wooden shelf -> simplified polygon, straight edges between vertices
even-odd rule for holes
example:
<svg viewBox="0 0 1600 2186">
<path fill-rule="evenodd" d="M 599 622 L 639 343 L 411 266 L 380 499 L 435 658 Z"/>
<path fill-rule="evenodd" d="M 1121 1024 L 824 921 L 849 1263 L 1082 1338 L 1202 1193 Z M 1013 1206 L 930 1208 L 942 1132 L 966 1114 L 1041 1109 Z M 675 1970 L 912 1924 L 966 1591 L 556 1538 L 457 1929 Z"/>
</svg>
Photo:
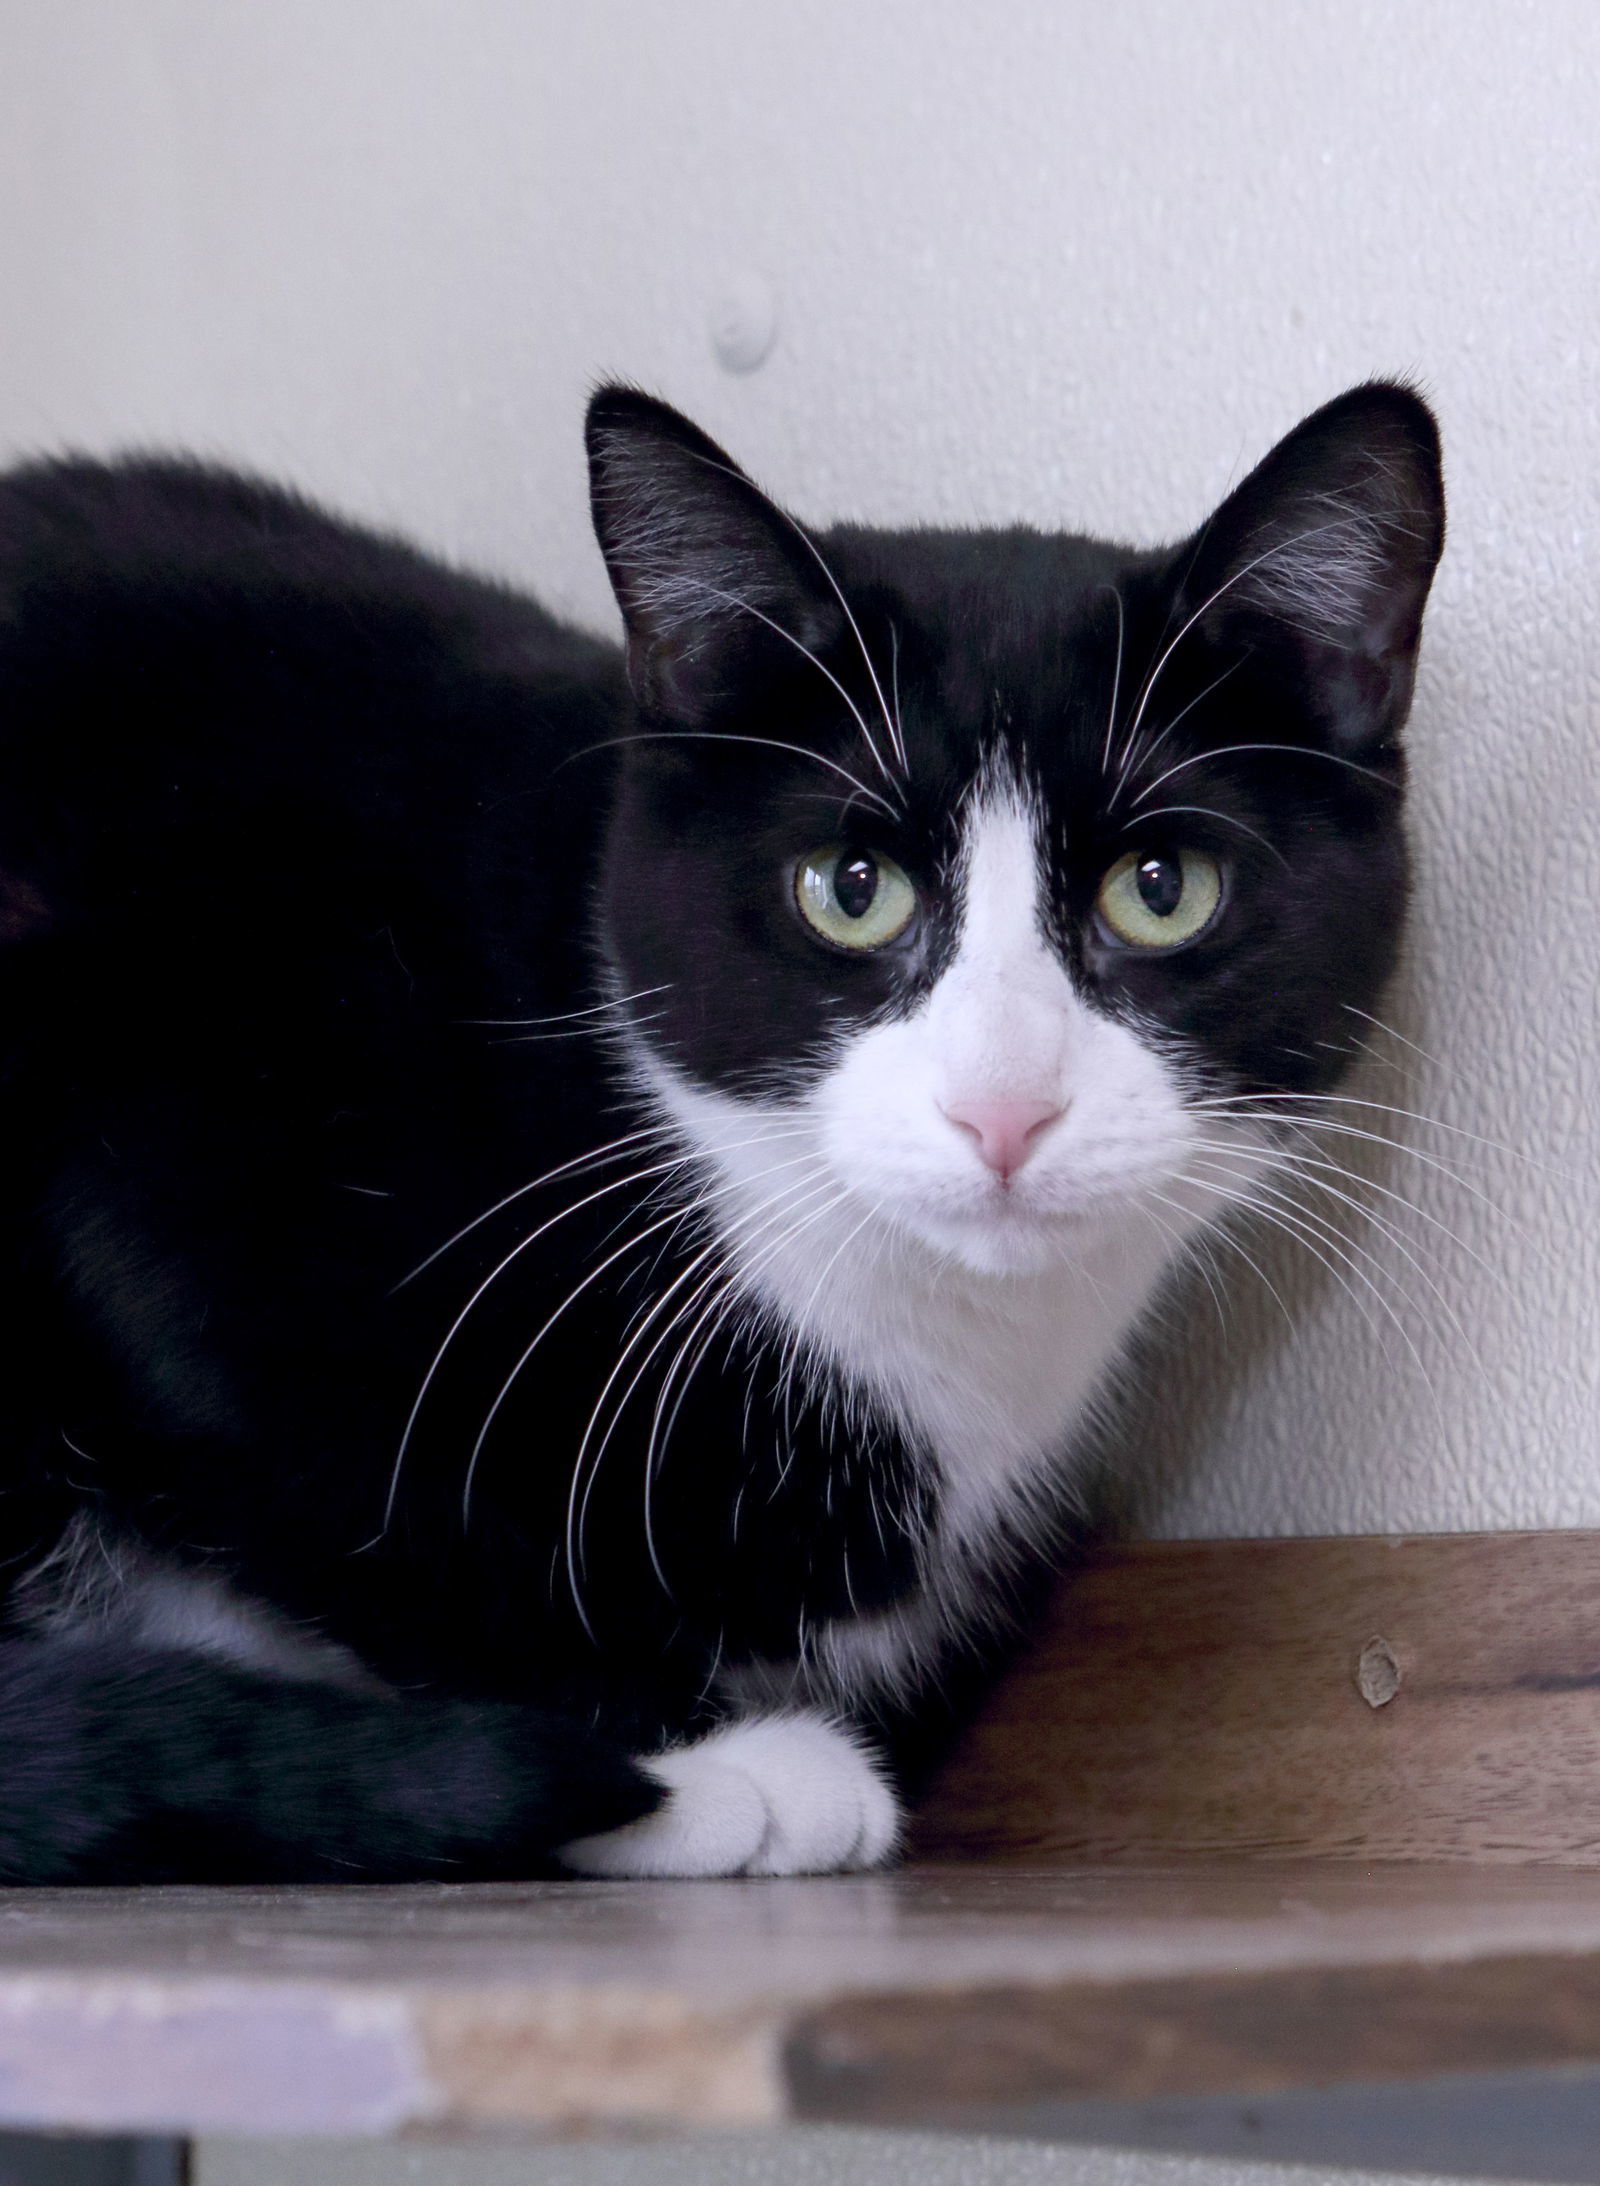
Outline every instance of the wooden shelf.
<svg viewBox="0 0 1600 2186">
<path fill-rule="evenodd" d="M 739 1882 L 262 1891 L 180 1890 L 0 1893 L 0 2123 L 87 2131 L 390 2134 L 489 2129 L 579 2133 L 812 2121 L 986 2127 L 1032 2105 L 1083 2098 L 1278 2089 L 1600 2061 L 1600 1876 L 1561 1870 L 1234 1861 L 1147 1869 L 920 1868 L 881 1877 Z"/>
<path fill-rule="evenodd" d="M 1120 2106 L 1247 2097 L 1294 2106 L 1320 2088 L 1413 2090 L 1468 2074 L 1477 2100 L 1496 2076 L 1600 2065 L 1600 1533 L 1393 1540 L 1147 1544 L 1089 1558 L 934 1787 L 917 1825 L 918 1864 L 894 1875 L 784 1881 L 327 1890 L 0 1892 L 0 2126 L 102 2133 L 602 2133 L 813 2122 L 1063 2131 Z"/>
</svg>

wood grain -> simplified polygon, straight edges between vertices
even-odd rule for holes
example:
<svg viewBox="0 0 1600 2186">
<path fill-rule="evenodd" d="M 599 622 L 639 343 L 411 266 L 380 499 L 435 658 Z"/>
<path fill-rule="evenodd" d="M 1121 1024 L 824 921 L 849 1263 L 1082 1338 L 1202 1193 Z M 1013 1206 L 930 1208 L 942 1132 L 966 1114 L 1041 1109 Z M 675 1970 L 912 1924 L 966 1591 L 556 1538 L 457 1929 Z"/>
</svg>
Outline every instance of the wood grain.
<svg viewBox="0 0 1600 2186">
<path fill-rule="evenodd" d="M 1078 2098 L 1218 2094 L 1600 2063 L 1600 1534 L 1155 1545 L 1105 1554 L 1086 1566 L 935 1790 L 919 1823 L 922 1847 L 954 1858 L 885 1875 L 767 1881 L 300 1890 L 0 1891 L 0 2124 L 99 2131 L 596 2134 L 811 2120 L 987 2127 Z"/>
<path fill-rule="evenodd" d="M 0 1892 L 0 2123 L 48 2130 L 376 2135 L 494 2132 L 600 2135 L 820 2119 L 989 2126 L 1001 2112 L 1082 2097 L 1241 2092 L 1543 2065 L 1600 2067 L 1600 1876 L 1568 1870 L 1237 1860 L 1149 1871 L 960 1866 L 864 1876 L 769 1881 L 341 1889 Z"/>
<path fill-rule="evenodd" d="M 1137 1861 L 1224 1856 L 1600 1864 L 1600 1532 L 1576 1531 L 1472 1536 L 1145 1544 L 1098 1555 L 1065 1586 L 1037 1642 L 1001 1687 L 925 1802 L 914 1840 L 923 1858 Z"/>
<path fill-rule="evenodd" d="M 1134 2100 L 1225 2091 L 1238 2095 L 1468 2073 L 1593 2064 L 1600 2023 L 1600 1960 L 1512 1957 L 1469 1964 L 1284 1968 L 1237 1976 L 1005 1989 L 918 1997 L 875 1997 L 842 2000 L 808 2017 L 791 2037 L 786 2059 L 795 2116 L 842 2123 L 972 2128 L 975 2116 L 991 2127 L 1011 2112 L 1086 2097 Z"/>
</svg>

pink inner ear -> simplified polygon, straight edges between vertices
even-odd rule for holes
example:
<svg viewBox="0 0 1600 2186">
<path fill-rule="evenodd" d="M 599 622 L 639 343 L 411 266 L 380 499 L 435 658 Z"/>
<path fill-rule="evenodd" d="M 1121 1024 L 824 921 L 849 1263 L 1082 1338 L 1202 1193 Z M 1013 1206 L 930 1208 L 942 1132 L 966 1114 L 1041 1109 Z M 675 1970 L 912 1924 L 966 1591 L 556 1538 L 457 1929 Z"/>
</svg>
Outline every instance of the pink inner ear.
<svg viewBox="0 0 1600 2186">
<path fill-rule="evenodd" d="M 46 931 L 55 923 L 55 914 L 43 895 L 29 881 L 0 869 L 0 944 L 25 939 Z"/>
</svg>

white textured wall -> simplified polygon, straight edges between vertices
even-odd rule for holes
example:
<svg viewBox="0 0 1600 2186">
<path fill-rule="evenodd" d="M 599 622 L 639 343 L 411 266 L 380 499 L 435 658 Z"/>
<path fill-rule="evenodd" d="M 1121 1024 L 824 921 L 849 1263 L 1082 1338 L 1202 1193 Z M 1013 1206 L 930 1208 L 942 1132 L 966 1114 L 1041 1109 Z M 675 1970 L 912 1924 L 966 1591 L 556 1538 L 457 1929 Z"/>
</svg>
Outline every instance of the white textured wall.
<svg viewBox="0 0 1600 2186">
<path fill-rule="evenodd" d="M 1225 1361 L 1202 1314 L 1202 1355 L 1149 1426 L 1153 1521 L 1171 1530 L 1234 1532 L 1600 1522 L 1596 1409 L 1600 1108 L 1595 1092 L 1600 836 L 1592 619 L 1600 542 L 1599 13 L 1592 0 L 937 0 L 635 0 L 7 0 L 0 8 L 0 439 L 9 445 L 174 440 L 240 456 L 526 579 L 585 616 L 607 612 L 584 522 L 577 419 L 592 377 L 622 371 L 682 401 L 807 514 L 1036 521 L 1177 534 L 1302 410 L 1373 369 L 1420 373 L 1447 431 L 1454 522 L 1415 719 L 1423 897 L 1398 1021 L 1438 1062 L 1380 1080 L 1374 1097 L 1421 1105 L 1454 1128 L 1417 1137 L 1429 1157 L 1380 1169 L 1400 1239 L 1363 1236 L 1349 1296 L 1275 1252 L 1265 1265 L 1296 1306 L 1297 1339 L 1247 1282 Z M 754 270 L 778 290 L 782 333 L 761 371 L 731 378 L 710 357 L 706 316 L 724 275 Z M 1411 1297 L 1385 1340 L 1378 1291 Z M 1537 1169 L 1456 1132 L 1511 1144 Z"/>
</svg>

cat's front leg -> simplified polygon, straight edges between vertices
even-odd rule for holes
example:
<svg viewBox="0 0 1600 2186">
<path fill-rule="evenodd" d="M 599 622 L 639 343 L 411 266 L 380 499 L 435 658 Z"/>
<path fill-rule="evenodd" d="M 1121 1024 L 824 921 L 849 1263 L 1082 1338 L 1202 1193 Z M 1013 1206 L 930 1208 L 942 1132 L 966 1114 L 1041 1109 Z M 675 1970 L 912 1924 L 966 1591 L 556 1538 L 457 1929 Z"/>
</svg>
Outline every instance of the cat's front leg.
<svg viewBox="0 0 1600 2186">
<path fill-rule="evenodd" d="M 558 1855 L 576 1873 L 608 1877 L 689 1877 L 818 1873 L 875 1867 L 890 1858 L 898 1842 L 901 1813 L 883 1765 L 859 1733 L 815 1712 L 750 1717 L 638 1763 L 670 1793 L 665 1805 L 639 1822 L 569 1843 Z"/>
</svg>

